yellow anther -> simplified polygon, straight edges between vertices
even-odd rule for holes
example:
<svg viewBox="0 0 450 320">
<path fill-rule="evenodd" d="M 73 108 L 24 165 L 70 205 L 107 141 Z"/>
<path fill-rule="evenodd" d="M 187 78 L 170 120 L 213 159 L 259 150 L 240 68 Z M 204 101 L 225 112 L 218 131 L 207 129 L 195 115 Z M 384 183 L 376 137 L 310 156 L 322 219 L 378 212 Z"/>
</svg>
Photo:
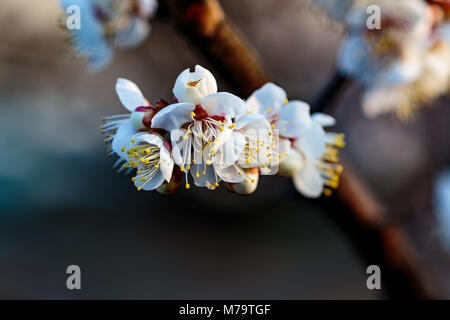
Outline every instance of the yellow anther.
<svg viewBox="0 0 450 320">
<path fill-rule="evenodd" d="M 188 82 L 187 85 L 193 87 L 194 87 L 203 79 L 198 79 L 200 80 Z"/>
<path fill-rule="evenodd" d="M 217 188 L 219 185 L 219 183 L 216 182 L 215 185 Z"/>
<path fill-rule="evenodd" d="M 124 145 L 121 149 L 122 152 L 125 152 L 126 147 Z"/>
<path fill-rule="evenodd" d="M 250 182 L 250 179 L 246 178 L 248 179 L 245 179 L 245 182 L 248 183 Z"/>
<path fill-rule="evenodd" d="M 272 123 L 271 128 L 274 129 L 275 127 L 274 123 L 273 125 Z"/>
<path fill-rule="evenodd" d="M 142 188 L 143 187 L 138 187 L 137 189 L 139 192 Z"/>
<path fill-rule="evenodd" d="M 136 141 L 133 139 L 131 139 L 131 143 L 134 143 Z"/>
<path fill-rule="evenodd" d="M 194 159 L 192 161 L 195 165 L 196 160 Z"/>
<path fill-rule="evenodd" d="M 269 107 L 267 110 L 267 111 L 269 114 L 272 110 L 273 109 Z"/>
<path fill-rule="evenodd" d="M 207 165 L 211 165 L 212 162 L 209 160 L 207 160 L 206 163 Z"/>
<path fill-rule="evenodd" d="M 136 179 L 136 177 L 132 177 L 131 180 L 134 182 Z"/>
<path fill-rule="evenodd" d="M 221 126 L 220 129 L 220 131 L 223 131 L 224 129 L 225 128 Z"/>
<path fill-rule="evenodd" d="M 191 170 L 189 169 L 191 168 L 189 164 L 187 167 L 187 170 Z"/>
<path fill-rule="evenodd" d="M 194 119 L 196 115 L 195 112 L 191 112 L 191 115 Z"/>
<path fill-rule="evenodd" d="M 205 175 L 207 173 L 204 171 L 203 170 L 202 175 Z"/>
<path fill-rule="evenodd" d="M 255 179 L 252 179 L 251 182 L 254 183 L 255 183 Z"/>
<path fill-rule="evenodd" d="M 325 196 L 331 196 L 332 194 L 332 190 L 327 188 L 325 188 L 323 192 Z"/>
<path fill-rule="evenodd" d="M 188 138 L 188 136 L 186 134 L 183 138 L 183 140 L 187 140 Z"/>
<path fill-rule="evenodd" d="M 192 134 L 192 132 L 189 128 L 188 133 L 191 134 Z"/>
<path fill-rule="evenodd" d="M 150 149 L 148 148 L 144 150 L 146 151 L 145 152 L 148 154 L 150 153 Z"/>
<path fill-rule="evenodd" d="M 268 135 L 271 136 L 272 136 L 272 132 L 269 132 Z"/>
<path fill-rule="evenodd" d="M 250 163 L 250 159 L 246 159 L 246 163 L 249 164 Z"/>
<path fill-rule="evenodd" d="M 200 178 L 198 177 L 200 176 L 198 172 L 196 174 L 196 178 Z"/>
<path fill-rule="evenodd" d="M 287 158 L 288 154 L 286 151 L 284 154 Z"/>
<path fill-rule="evenodd" d="M 284 100 L 285 105 L 286 104 L 290 101 L 286 98 L 285 100 Z"/>
<path fill-rule="evenodd" d="M 122 168 L 123 166 L 123 168 L 127 168 L 127 164 L 123 164 Z"/>
<path fill-rule="evenodd" d="M 180 169 L 182 172 L 185 172 L 185 169 L 183 165 Z"/>
<path fill-rule="evenodd" d="M 137 170 L 137 174 L 139 174 L 143 172 L 141 170 Z"/>
<path fill-rule="evenodd" d="M 159 168 L 159 165 L 157 163 L 155 166 L 154 164 L 154 168 Z"/>
<path fill-rule="evenodd" d="M 185 186 L 186 189 L 189 189 L 190 188 L 190 184 L 188 183 L 186 183 Z"/>
<path fill-rule="evenodd" d="M 215 149 L 211 149 L 210 153 L 215 153 Z"/>
</svg>

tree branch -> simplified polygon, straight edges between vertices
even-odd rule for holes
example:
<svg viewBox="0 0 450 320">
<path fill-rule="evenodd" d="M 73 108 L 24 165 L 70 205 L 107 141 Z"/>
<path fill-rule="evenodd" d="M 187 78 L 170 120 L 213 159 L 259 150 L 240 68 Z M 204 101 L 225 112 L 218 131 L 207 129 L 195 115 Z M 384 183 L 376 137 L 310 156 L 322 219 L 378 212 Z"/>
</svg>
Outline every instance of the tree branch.
<svg viewBox="0 0 450 320">
<path fill-rule="evenodd" d="M 199 49 L 228 82 L 236 92 L 243 97 L 247 97 L 255 90 L 270 81 L 263 69 L 258 57 L 227 18 L 217 0 L 166 0 L 168 11 L 179 31 L 190 40 L 193 45 Z M 359 222 L 360 228 L 364 229 L 368 226 L 377 230 L 382 234 L 395 234 L 402 239 L 404 235 L 398 228 L 386 227 L 387 211 L 353 169 L 348 159 L 342 158 L 344 169 L 341 178 L 341 183 L 337 192 L 338 198 Z M 424 297 L 432 295 L 422 284 L 415 258 L 407 241 L 391 241 L 381 244 L 385 251 L 386 259 L 409 276 L 410 280 L 419 291 L 418 296 Z M 337 98 L 347 82 L 345 78 L 336 73 L 322 92 L 313 103 L 313 111 L 319 111 L 330 106 Z M 400 265 L 395 258 L 402 257 Z"/>
</svg>

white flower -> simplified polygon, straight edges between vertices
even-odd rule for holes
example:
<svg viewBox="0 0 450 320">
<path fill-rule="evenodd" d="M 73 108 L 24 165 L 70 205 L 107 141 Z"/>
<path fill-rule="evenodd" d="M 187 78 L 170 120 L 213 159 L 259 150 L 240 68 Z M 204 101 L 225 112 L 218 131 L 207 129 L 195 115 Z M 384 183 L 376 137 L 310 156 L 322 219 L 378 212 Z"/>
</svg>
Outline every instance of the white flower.
<svg viewBox="0 0 450 320">
<path fill-rule="evenodd" d="M 221 170 L 237 161 L 237 155 L 224 155 L 221 151 L 223 146 L 230 138 L 235 125 L 234 118 L 246 111 L 245 104 L 241 99 L 229 93 L 221 92 L 216 93 L 215 78 L 206 70 L 197 65 L 194 78 L 189 77 L 188 70 L 183 72 L 177 79 L 174 89 L 174 94 L 179 102 L 168 106 L 157 113 L 152 120 L 152 129 L 164 129 L 170 133 L 173 149 L 172 153 L 175 162 L 186 175 L 186 188 L 190 187 L 186 173 L 190 171 L 196 186 L 214 188 L 219 184 Z M 197 90 L 189 90 L 189 86 L 195 89 L 198 85 L 203 86 Z M 205 78 L 198 79 L 199 74 Z"/>
<path fill-rule="evenodd" d="M 122 166 L 124 166 L 137 169 L 137 175 L 132 178 L 138 190 L 153 190 L 162 185 L 165 181 L 170 182 L 174 164 L 170 154 L 169 146 L 159 135 L 147 133 L 137 133 L 129 139 L 129 143 L 122 146 L 121 151 L 126 153 L 128 158 L 127 163 Z"/>
<path fill-rule="evenodd" d="M 322 127 L 333 125 L 336 121 L 331 117 L 321 113 L 317 113 L 311 117 L 309 105 L 301 101 L 288 101 L 285 91 L 274 83 L 268 83 L 253 93 L 246 103 L 250 114 L 257 114 L 265 116 L 272 127 L 277 130 L 279 141 L 278 157 L 280 162 L 280 175 L 292 177 L 298 191 L 308 197 L 318 197 L 323 191 L 325 186 L 336 188 L 342 167 L 338 164 L 337 151 L 336 147 L 343 147 L 343 136 L 332 133 L 325 133 Z M 328 188 L 325 193 L 329 194 Z"/>
<path fill-rule="evenodd" d="M 358 80 L 367 87 L 362 102 L 364 113 L 369 117 L 375 117 L 386 112 L 395 112 L 400 118 L 406 118 L 416 109 L 426 104 L 449 89 L 450 85 L 450 43 L 445 31 L 450 12 L 448 4 L 444 1 L 402 0 L 379 0 L 375 1 L 356 1 L 346 15 L 346 22 L 348 29 L 348 33 L 342 44 L 338 59 L 338 66 L 341 72 Z M 368 5 L 378 5 L 381 10 L 381 29 L 369 30 L 366 25 L 368 16 L 367 11 Z"/>
<path fill-rule="evenodd" d="M 108 65 L 112 59 L 114 47 L 123 48 L 130 48 L 135 47 L 141 43 L 146 37 L 150 31 L 150 26 L 147 20 L 156 12 L 157 6 L 157 0 L 61 0 L 61 5 L 64 11 L 72 5 L 80 7 L 80 29 L 76 29 L 68 30 L 64 23 L 62 27 L 69 33 L 70 42 L 77 54 L 87 59 L 89 69 L 96 71 L 101 69 Z"/>
<path fill-rule="evenodd" d="M 291 151 L 286 160 L 279 165 L 283 167 L 285 163 L 289 165 L 293 171 L 292 176 L 296 189 L 305 196 L 313 198 L 318 197 L 323 193 L 326 195 L 331 195 L 331 189 L 337 189 L 339 182 L 339 176 L 342 171 L 342 167 L 339 163 L 338 153 L 338 149 L 345 145 L 343 134 L 327 133 L 322 128 L 329 125 L 334 122 L 334 119 L 323 114 L 315 114 L 309 119 L 309 123 L 306 128 L 304 135 L 294 141 L 293 146 L 294 152 Z M 300 159 L 299 154 L 301 157 L 297 166 L 293 166 L 292 162 L 296 163 L 294 156 Z"/>
</svg>

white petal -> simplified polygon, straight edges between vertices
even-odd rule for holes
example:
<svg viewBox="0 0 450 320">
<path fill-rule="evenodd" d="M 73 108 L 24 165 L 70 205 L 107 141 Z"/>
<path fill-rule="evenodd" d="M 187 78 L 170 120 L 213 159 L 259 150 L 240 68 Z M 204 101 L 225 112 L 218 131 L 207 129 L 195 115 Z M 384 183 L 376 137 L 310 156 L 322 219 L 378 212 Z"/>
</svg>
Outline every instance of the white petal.
<svg viewBox="0 0 450 320">
<path fill-rule="evenodd" d="M 323 180 L 320 173 L 316 167 L 315 161 L 305 161 L 303 168 L 298 173 L 293 176 L 293 181 L 297 191 L 307 197 L 312 198 L 317 198 L 322 194 L 323 190 Z"/>
<path fill-rule="evenodd" d="M 240 154 L 241 154 L 245 147 L 246 142 L 245 138 L 241 133 L 237 132 L 233 132 L 231 136 L 215 155 L 214 160 L 214 165 L 219 168 L 224 168 L 228 167 L 233 164 L 237 161 Z"/>
<path fill-rule="evenodd" d="M 136 84 L 131 81 L 122 78 L 118 78 L 116 84 L 116 91 L 119 98 L 122 104 L 130 111 L 134 111 L 137 107 L 142 106 L 146 106 L 148 105 L 147 101 Z"/>
<path fill-rule="evenodd" d="M 215 171 L 213 165 L 197 164 L 192 164 L 191 167 L 190 171 L 195 185 L 199 187 L 208 187 L 216 183 L 216 178 Z M 197 171 L 199 174 L 199 178 L 196 177 Z M 205 175 L 203 175 L 202 171 L 205 171 Z"/>
<path fill-rule="evenodd" d="M 148 191 L 153 190 L 157 188 L 161 185 L 162 185 L 164 181 L 164 177 L 160 169 L 158 172 L 154 175 L 152 179 L 147 181 L 140 181 L 140 178 L 144 175 L 142 174 L 137 175 L 134 183 L 136 187 L 142 187 L 142 189 Z"/>
<path fill-rule="evenodd" d="M 126 156 L 126 152 L 121 151 L 124 145 L 125 149 L 129 149 L 129 147 L 131 144 L 131 140 L 133 136 L 137 133 L 136 129 L 133 127 L 130 121 L 126 121 L 119 127 L 116 133 L 112 142 L 112 147 L 113 151 L 119 155 L 119 156 L 128 160 Z"/>
<path fill-rule="evenodd" d="M 281 108 L 279 112 L 281 120 L 287 123 L 285 127 L 281 129 L 280 135 L 287 137 L 297 138 L 302 135 L 306 128 L 308 128 L 311 122 L 310 107 L 307 103 L 300 101 L 295 100 L 290 102 Z"/>
<path fill-rule="evenodd" d="M 191 73 L 189 69 L 184 70 L 177 78 L 174 85 L 173 92 L 175 96 L 179 102 L 188 102 L 196 104 L 200 104 L 202 98 L 207 95 L 212 94 L 217 92 L 217 84 L 215 79 L 213 75 L 206 69 L 198 65 L 195 66 L 195 71 Z M 194 85 L 188 85 L 193 82 L 197 83 Z"/>
<path fill-rule="evenodd" d="M 170 155 L 170 153 L 164 146 L 160 151 L 160 170 L 164 178 L 167 182 L 170 182 L 172 175 L 174 165 L 174 161 L 172 159 Z"/>
<path fill-rule="evenodd" d="M 318 122 L 322 127 L 327 127 L 335 125 L 336 122 L 334 118 L 331 116 L 323 113 L 317 112 L 318 113 L 314 113 L 311 117 L 314 121 Z"/>
<path fill-rule="evenodd" d="M 150 24 L 146 21 L 140 18 L 134 18 L 130 23 L 125 29 L 119 31 L 115 36 L 114 42 L 117 47 L 122 48 L 134 48 L 141 44 L 143 40 L 147 37 L 151 29 Z"/>
<path fill-rule="evenodd" d="M 217 174 L 223 181 L 233 183 L 237 183 L 241 182 L 245 179 L 243 170 L 241 169 L 236 165 L 232 165 L 224 168 L 219 168 L 215 167 L 216 172 Z"/>
<path fill-rule="evenodd" d="M 195 105 L 191 103 L 177 103 L 168 106 L 157 113 L 153 118 L 151 128 L 160 128 L 169 131 L 180 128 L 184 124 L 188 122 L 192 121 L 191 112 L 195 109 Z"/>
<path fill-rule="evenodd" d="M 206 110 L 209 116 L 217 115 L 226 117 L 233 118 L 241 114 L 246 113 L 246 108 L 245 104 L 242 99 L 232 94 L 224 92 L 217 93 L 211 94 L 202 98 L 201 103 L 202 107 Z"/>
<path fill-rule="evenodd" d="M 163 144 L 164 142 L 163 140 L 159 135 L 147 133 L 146 132 L 144 133 L 139 133 L 134 136 L 135 141 L 136 139 L 136 144 L 140 144 L 138 143 L 143 142 L 150 144 L 155 145 L 160 148 L 163 148 Z"/>
<path fill-rule="evenodd" d="M 266 114 L 266 113 L 270 107 L 271 111 L 267 113 L 270 115 L 276 113 L 280 107 L 284 104 L 287 98 L 286 92 L 280 87 L 272 83 L 268 83 L 264 85 L 264 86 L 257 90 L 247 99 L 246 103 L 248 110 L 253 113 Z"/>
<path fill-rule="evenodd" d="M 305 155 L 308 159 L 309 158 L 317 159 L 321 157 L 325 150 L 326 142 L 327 141 L 325 132 L 322 127 L 316 122 L 312 122 L 310 126 L 306 132 L 298 139 L 294 143 L 295 148 Z"/>
<path fill-rule="evenodd" d="M 271 131 L 271 125 L 263 115 L 251 113 L 252 114 L 247 114 L 236 121 L 235 126 L 235 130 L 240 130 L 244 131 L 249 129 L 253 129 L 258 130 L 258 129 Z"/>
</svg>

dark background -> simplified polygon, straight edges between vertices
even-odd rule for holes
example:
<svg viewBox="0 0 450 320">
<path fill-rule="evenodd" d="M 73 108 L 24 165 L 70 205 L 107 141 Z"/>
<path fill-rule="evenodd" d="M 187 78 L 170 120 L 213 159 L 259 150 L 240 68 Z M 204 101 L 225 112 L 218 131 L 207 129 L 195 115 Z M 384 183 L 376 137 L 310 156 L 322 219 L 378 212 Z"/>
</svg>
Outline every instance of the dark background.
<svg viewBox="0 0 450 320">
<path fill-rule="evenodd" d="M 118 52 L 110 68 L 98 74 L 87 73 L 83 63 L 72 57 L 64 45 L 57 21 L 60 14 L 58 1 L 2 0 L 0 11 L 0 298 L 58 298 L 247 299 L 375 299 L 409 296 L 412 290 L 401 276 L 386 270 L 377 235 L 357 229 L 352 217 L 334 202 L 308 201 L 298 195 L 288 178 L 264 177 L 254 195 L 247 197 L 230 194 L 222 187 L 216 192 L 195 188 L 167 197 L 154 192 L 137 192 L 128 177 L 116 174 L 111 167 L 114 161 L 106 157 L 106 147 L 99 129 L 101 116 L 120 113 L 124 110 L 114 92 L 115 79 L 120 76 L 136 82 L 149 100 L 170 99 L 174 80 L 183 69 L 199 64 L 212 70 L 218 80 L 220 90 L 230 89 L 207 62 L 180 37 L 168 22 L 155 22 L 150 36 L 143 46 L 134 51 Z M 338 130 L 346 133 L 348 144 L 346 151 L 369 184 L 406 231 L 424 262 L 423 276 L 439 286 L 440 297 L 450 297 L 450 265 L 433 212 L 431 197 L 435 171 L 448 163 L 450 152 L 449 100 L 445 98 L 419 113 L 414 121 L 403 123 L 388 115 L 374 121 L 362 117 L 359 103 L 361 88 L 353 84 L 337 107 Z M 332 72 L 342 30 L 303 1 L 285 0 L 221 1 L 225 11 L 257 50 L 273 78 L 294 98 L 310 101 Z M 366 267 L 372 263 L 382 266 L 383 290 L 371 291 L 366 288 Z M 77 292 L 66 290 L 66 269 L 72 263 L 82 268 L 82 290 Z"/>
</svg>

